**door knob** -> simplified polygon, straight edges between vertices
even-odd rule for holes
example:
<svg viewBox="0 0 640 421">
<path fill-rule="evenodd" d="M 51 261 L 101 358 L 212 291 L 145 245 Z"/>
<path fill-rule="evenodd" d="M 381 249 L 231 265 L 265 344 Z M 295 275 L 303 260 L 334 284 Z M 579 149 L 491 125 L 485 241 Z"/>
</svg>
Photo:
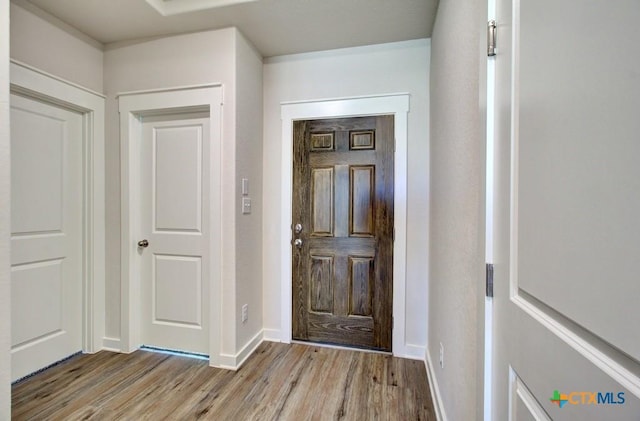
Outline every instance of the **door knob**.
<svg viewBox="0 0 640 421">
<path fill-rule="evenodd" d="M 303 243 L 302 239 L 298 239 L 300 238 L 296 239 L 295 239 L 293 243 L 297 248 L 301 248 Z"/>
<path fill-rule="evenodd" d="M 137 243 L 138 247 L 147 248 L 149 244 L 148 240 L 144 239 Z"/>
<path fill-rule="evenodd" d="M 295 234 L 300 234 L 302 232 L 303 228 L 301 224 L 299 223 L 294 226 L 294 230 Z"/>
</svg>

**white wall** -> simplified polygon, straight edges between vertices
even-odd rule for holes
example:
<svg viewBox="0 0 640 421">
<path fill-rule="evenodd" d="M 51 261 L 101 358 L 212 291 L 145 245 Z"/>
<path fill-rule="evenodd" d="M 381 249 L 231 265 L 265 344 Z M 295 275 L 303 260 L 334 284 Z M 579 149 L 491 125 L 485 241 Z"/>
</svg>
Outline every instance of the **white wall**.
<svg viewBox="0 0 640 421">
<path fill-rule="evenodd" d="M 107 246 L 106 337 L 117 341 L 120 337 L 120 157 L 118 108 L 116 95 L 123 92 L 213 83 L 222 83 L 224 91 L 222 148 L 223 160 L 221 179 L 223 232 L 222 237 L 222 331 L 221 354 L 234 357 L 247 338 L 254 336 L 261 328 L 261 317 L 253 317 L 250 324 L 243 325 L 239 322 L 240 310 L 236 298 L 237 294 L 256 311 L 260 312 L 261 286 L 262 279 L 259 272 L 249 266 L 245 257 L 260 261 L 261 233 L 260 190 L 254 188 L 251 193 L 257 201 L 251 216 L 240 215 L 238 175 L 249 177 L 258 183 L 261 172 L 261 81 L 261 60 L 235 27 L 223 30 L 202 32 L 144 41 L 107 46 L 105 53 L 104 87 L 107 98 L 106 140 L 107 204 Z M 240 79 L 246 84 L 241 91 L 235 92 Z M 238 222 L 245 225 L 235 228 Z"/>
<path fill-rule="evenodd" d="M 234 155 L 235 122 L 232 113 L 227 113 L 226 109 L 234 109 L 234 98 L 233 45 L 234 29 L 224 31 L 206 32 L 170 37 L 144 42 L 133 42 L 126 45 L 112 48 L 108 46 L 105 52 L 104 90 L 107 96 L 106 119 L 106 172 L 107 176 L 106 195 L 108 199 L 106 213 L 107 236 L 106 259 L 107 263 L 106 284 L 106 337 L 120 339 L 120 299 L 121 295 L 120 256 L 120 148 L 118 104 L 116 95 L 122 92 L 163 88 L 219 82 L 224 84 L 223 156 Z M 233 278 L 234 262 L 227 259 L 223 261 L 223 273 L 228 274 L 223 280 L 223 284 L 228 285 L 227 278 Z M 223 219 L 227 220 L 234 212 L 233 201 L 227 201 L 223 210 Z M 223 178 L 234 174 L 234 160 L 224 163 Z M 233 240 L 234 234 L 232 224 L 223 227 L 223 237 Z M 223 182 L 223 197 L 232 197 L 234 189 Z M 231 334 L 223 339 L 223 343 L 234 345 L 233 328 Z M 225 307 L 222 314 L 233 313 L 234 309 Z M 226 321 L 227 325 L 236 326 L 232 318 Z M 230 300 L 225 300 L 225 305 L 230 306 Z M 225 290 L 225 296 L 233 293 Z"/>
<path fill-rule="evenodd" d="M 103 52 L 100 44 L 90 40 L 74 31 L 41 10 L 37 15 L 20 7 L 12 2 L 10 8 L 11 29 L 10 33 L 11 53 L 12 58 L 64 79 L 68 80 L 97 92 L 103 92 Z M 68 30 L 61 29 L 62 26 Z"/>
<path fill-rule="evenodd" d="M 8 97 L 9 70 L 8 65 L 9 49 L 12 58 L 77 84 L 102 93 L 103 83 L 103 53 L 99 43 L 89 41 L 63 25 L 59 27 L 53 24 L 55 17 L 44 18 L 45 14 L 36 15 L 7 0 L 0 0 L 0 169 L 0 202 L 4 204 L 0 208 L 0 420 L 10 419 L 10 307 L 9 278 L 9 235 L 10 230 L 9 207 L 4 205 L 10 202 L 9 156 L 9 116 Z"/>
<path fill-rule="evenodd" d="M 427 336 L 427 247 L 428 241 L 429 71 L 430 41 L 425 39 L 412 41 L 268 58 L 264 62 L 264 169 L 263 190 L 265 194 L 263 228 L 264 324 L 268 334 L 275 336 L 280 328 L 281 267 L 279 249 L 272 239 L 278 238 L 281 196 L 281 172 L 282 160 L 280 102 L 406 92 L 411 93 L 408 129 L 408 227 L 407 240 L 406 343 L 417 348 L 425 347 Z"/>
<path fill-rule="evenodd" d="M 0 420 L 10 420 L 11 402 L 10 377 L 11 369 L 10 345 L 11 341 L 10 324 L 10 213 L 10 164 L 9 99 L 9 0 L 0 0 L 0 202 L 3 206 L 0 206 Z"/>
<path fill-rule="evenodd" d="M 463 0 L 441 0 L 432 37 L 431 76 L 431 204 L 430 223 L 429 354 L 447 418 L 451 420 L 466 420 L 477 419 L 482 397 L 478 384 L 479 361 L 477 357 L 479 344 L 476 332 L 480 329 L 477 304 L 483 292 L 481 288 L 484 252 L 483 215 L 484 146 L 479 105 L 479 40 L 480 4 Z M 440 342 L 444 347 L 444 369 L 438 365 Z"/>
<path fill-rule="evenodd" d="M 263 156 L 262 127 L 263 116 L 262 97 L 263 86 L 262 79 L 263 66 L 262 57 L 252 45 L 241 33 L 237 31 L 236 43 L 236 155 L 238 159 L 236 165 L 236 201 L 239 208 L 241 204 L 241 180 L 246 177 L 249 181 L 249 196 L 252 206 L 252 214 L 242 215 L 240 208 L 236 218 L 236 237 L 238 254 L 236 261 L 236 291 L 237 349 L 245 345 L 262 330 L 263 324 L 262 291 L 262 243 L 261 239 L 262 227 L 262 162 Z M 243 304 L 248 304 L 248 320 L 244 325 L 241 321 L 241 309 Z"/>
</svg>

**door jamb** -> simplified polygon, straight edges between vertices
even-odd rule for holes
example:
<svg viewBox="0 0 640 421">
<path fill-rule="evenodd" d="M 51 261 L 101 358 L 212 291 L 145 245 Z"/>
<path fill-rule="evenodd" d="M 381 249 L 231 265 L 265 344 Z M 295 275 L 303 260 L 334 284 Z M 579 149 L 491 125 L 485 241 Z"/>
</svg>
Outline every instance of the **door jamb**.
<svg viewBox="0 0 640 421">
<path fill-rule="evenodd" d="M 140 208 L 138 188 L 139 178 L 137 162 L 140 158 L 138 145 L 141 137 L 141 123 L 139 116 L 170 111 L 205 110 L 209 111 L 210 125 L 210 177 L 215 181 L 210 183 L 210 199 L 208 207 L 210 222 L 210 243 L 209 314 L 209 365 L 219 367 L 221 356 L 220 342 L 222 260 L 221 255 L 222 251 L 221 236 L 222 229 L 221 208 L 221 187 L 220 183 L 222 159 L 221 122 L 222 115 L 223 89 L 220 83 L 194 86 L 122 93 L 118 95 L 120 117 L 121 201 L 121 337 L 120 349 L 124 352 L 133 352 L 141 346 L 139 311 L 140 291 L 139 259 L 136 259 L 138 225 L 137 220 Z"/>
<path fill-rule="evenodd" d="M 280 245 L 282 275 L 281 284 L 281 342 L 292 343 L 292 256 L 291 245 L 293 158 L 293 121 L 300 120 L 394 114 L 395 149 L 394 156 L 394 216 L 395 238 L 393 249 L 393 316 L 392 353 L 396 356 L 422 359 L 422 355 L 414 355 L 405 340 L 406 276 L 407 199 L 407 160 L 409 93 L 392 94 L 281 103 L 282 132 L 282 183 Z"/>
<path fill-rule="evenodd" d="M 93 353 L 103 349 L 105 310 L 104 300 L 105 294 L 105 153 L 104 134 L 105 96 L 15 60 L 11 60 L 10 69 L 11 92 L 21 94 L 33 99 L 60 106 L 81 113 L 83 121 L 83 151 L 82 155 L 83 203 L 83 217 L 82 230 L 83 252 L 81 258 L 83 275 L 82 345 L 83 352 Z"/>
</svg>

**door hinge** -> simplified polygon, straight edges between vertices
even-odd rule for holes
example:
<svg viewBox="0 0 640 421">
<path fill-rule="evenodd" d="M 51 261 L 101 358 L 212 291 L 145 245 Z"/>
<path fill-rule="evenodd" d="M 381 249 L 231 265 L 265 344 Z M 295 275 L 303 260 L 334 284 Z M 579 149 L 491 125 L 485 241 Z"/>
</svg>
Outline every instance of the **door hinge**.
<svg viewBox="0 0 640 421">
<path fill-rule="evenodd" d="M 495 51 L 496 47 L 496 20 L 489 20 L 487 28 L 487 55 L 490 57 L 496 55 Z"/>
<path fill-rule="evenodd" d="M 494 295 L 493 291 L 494 281 L 494 268 L 493 264 L 487 262 L 486 267 L 486 297 L 493 297 Z"/>
</svg>

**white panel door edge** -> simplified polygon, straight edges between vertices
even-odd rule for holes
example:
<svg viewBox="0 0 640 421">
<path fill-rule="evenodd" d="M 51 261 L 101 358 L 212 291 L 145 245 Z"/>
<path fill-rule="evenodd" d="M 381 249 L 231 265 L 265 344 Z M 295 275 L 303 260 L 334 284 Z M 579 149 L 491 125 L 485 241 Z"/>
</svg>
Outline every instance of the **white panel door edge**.
<svg viewBox="0 0 640 421">
<path fill-rule="evenodd" d="M 47 103 L 55 104 L 82 114 L 83 143 L 82 148 L 82 176 L 83 180 L 82 201 L 82 226 L 83 246 L 82 265 L 83 269 L 82 294 L 83 307 L 82 316 L 82 351 L 91 353 L 99 351 L 103 346 L 105 310 L 104 304 L 105 260 L 105 193 L 104 186 L 105 176 L 104 127 L 105 105 L 103 96 L 34 68 L 12 60 L 10 67 L 10 80 L 12 92 Z"/>
<path fill-rule="evenodd" d="M 208 156 L 210 169 L 209 199 L 203 208 L 210 223 L 210 230 L 207 259 L 210 267 L 208 304 L 210 309 L 208 320 L 208 352 L 211 366 L 219 366 L 220 354 L 221 286 L 222 282 L 221 267 L 222 246 L 221 193 L 220 179 L 221 171 L 221 142 L 222 86 L 217 84 L 183 89 L 172 89 L 119 95 L 121 158 L 121 273 L 122 280 L 121 351 L 132 352 L 142 344 L 139 312 L 141 287 L 140 280 L 141 262 L 139 258 L 137 242 L 140 231 L 139 213 L 141 208 L 140 175 L 139 169 L 142 128 L 141 116 L 145 116 L 185 112 L 209 112 L 209 121 L 210 152 Z"/>
</svg>

